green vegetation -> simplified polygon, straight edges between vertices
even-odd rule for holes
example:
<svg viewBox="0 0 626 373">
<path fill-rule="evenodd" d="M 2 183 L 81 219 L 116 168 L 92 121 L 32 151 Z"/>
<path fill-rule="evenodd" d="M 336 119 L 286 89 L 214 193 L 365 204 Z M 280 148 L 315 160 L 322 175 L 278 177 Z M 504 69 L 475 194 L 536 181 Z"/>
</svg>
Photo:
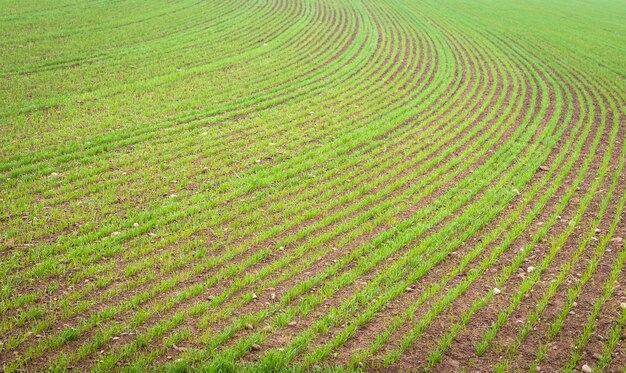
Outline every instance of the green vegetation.
<svg viewBox="0 0 626 373">
<path fill-rule="evenodd" d="M 0 98 L 0 364 L 5 372 L 50 370 L 109 371 L 367 371 L 375 369 L 446 371 L 623 371 L 626 367 L 626 277 L 626 171 L 626 8 L 619 0 L 599 0 L 590 2 L 375 0 L 46 1 L 0 0 Z"/>
</svg>

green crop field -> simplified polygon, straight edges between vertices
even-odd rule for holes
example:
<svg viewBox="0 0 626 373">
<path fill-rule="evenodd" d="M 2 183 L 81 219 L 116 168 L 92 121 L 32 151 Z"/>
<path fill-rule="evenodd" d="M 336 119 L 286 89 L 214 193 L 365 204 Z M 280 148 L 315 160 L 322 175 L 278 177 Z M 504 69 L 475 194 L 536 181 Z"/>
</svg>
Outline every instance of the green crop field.
<svg viewBox="0 0 626 373">
<path fill-rule="evenodd" d="M 626 1 L 617 0 L 0 0 L 0 369 L 6 372 L 59 371 L 247 371 L 626 372 Z"/>
</svg>

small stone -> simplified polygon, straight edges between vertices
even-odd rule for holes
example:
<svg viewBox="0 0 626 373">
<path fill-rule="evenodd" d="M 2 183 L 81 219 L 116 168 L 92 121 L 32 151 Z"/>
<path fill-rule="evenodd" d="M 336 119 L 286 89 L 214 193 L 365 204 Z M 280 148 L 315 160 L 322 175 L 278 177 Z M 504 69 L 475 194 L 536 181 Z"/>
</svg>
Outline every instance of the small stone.
<svg viewBox="0 0 626 373">
<path fill-rule="evenodd" d="M 494 288 L 493 291 L 494 294 L 497 295 L 501 293 L 501 290 L 497 288 Z"/>
<path fill-rule="evenodd" d="M 531 273 L 534 272 L 535 268 L 536 267 L 530 266 L 527 268 L 527 273 Z"/>
<path fill-rule="evenodd" d="M 593 236 L 591 238 L 592 241 L 598 241 L 598 238 L 597 238 Z"/>
<path fill-rule="evenodd" d="M 253 328 L 253 326 L 249 323 L 245 325 L 245 328 L 249 330 L 252 330 Z"/>
<path fill-rule="evenodd" d="M 271 293 L 270 296 L 271 299 L 274 300 L 276 299 L 276 294 L 275 293 Z"/>
<path fill-rule="evenodd" d="M 620 306 L 622 309 L 626 309 L 626 302 L 622 302 L 620 305 Z"/>
<path fill-rule="evenodd" d="M 407 292 L 411 292 L 414 290 L 412 288 L 408 287 L 406 289 Z"/>
<path fill-rule="evenodd" d="M 290 326 L 294 326 L 298 323 L 296 321 L 292 321 L 287 324 Z"/>
<path fill-rule="evenodd" d="M 573 302 L 572 306 L 573 305 L 575 307 L 578 305 L 577 302 Z"/>
<path fill-rule="evenodd" d="M 593 359 L 600 360 L 602 359 L 602 355 L 598 353 L 594 353 L 592 356 L 595 358 Z"/>
<path fill-rule="evenodd" d="M 121 234 L 121 232 L 117 231 L 113 232 L 112 231 L 111 236 L 117 236 Z"/>
<path fill-rule="evenodd" d="M 600 229 L 596 228 L 595 231 L 596 233 L 600 233 L 602 231 Z"/>
<path fill-rule="evenodd" d="M 173 198 L 177 197 L 177 194 L 170 194 L 170 196 L 168 197 Z"/>
<path fill-rule="evenodd" d="M 538 168 L 542 171 L 547 171 L 550 169 L 546 166 L 543 166 L 543 165 Z"/>
<path fill-rule="evenodd" d="M 121 338 L 117 337 L 112 337 L 112 340 L 118 340 Z"/>
<path fill-rule="evenodd" d="M 139 223 L 135 222 L 133 225 L 135 228 L 138 227 L 139 227 Z"/>
<path fill-rule="evenodd" d="M 256 299 L 259 297 L 254 293 L 253 292 L 252 299 Z"/>
<path fill-rule="evenodd" d="M 593 371 L 591 367 L 586 364 L 585 363 L 582 367 L 582 371 L 585 373 L 592 373 L 592 371 Z"/>
<path fill-rule="evenodd" d="M 257 351 L 261 350 L 261 346 L 257 344 L 253 344 L 252 346 L 252 350 Z"/>
<path fill-rule="evenodd" d="M 257 164 L 261 162 L 261 160 L 256 160 L 255 163 L 257 163 Z"/>
<path fill-rule="evenodd" d="M 541 370 L 540 366 L 536 366 L 535 370 L 536 372 L 540 372 Z"/>
<path fill-rule="evenodd" d="M 284 248 L 285 247 L 281 246 L 280 245 L 279 250 L 284 250 Z"/>
<path fill-rule="evenodd" d="M 609 241 L 619 243 L 623 241 L 623 238 L 621 237 L 617 237 L 613 238 Z"/>
<path fill-rule="evenodd" d="M 460 362 L 454 359 L 449 359 L 448 361 L 448 365 L 453 368 L 454 371 L 458 370 L 460 366 Z"/>
<path fill-rule="evenodd" d="M 520 195 L 521 194 L 519 190 L 517 189 L 513 189 L 513 191 L 516 195 Z"/>
</svg>

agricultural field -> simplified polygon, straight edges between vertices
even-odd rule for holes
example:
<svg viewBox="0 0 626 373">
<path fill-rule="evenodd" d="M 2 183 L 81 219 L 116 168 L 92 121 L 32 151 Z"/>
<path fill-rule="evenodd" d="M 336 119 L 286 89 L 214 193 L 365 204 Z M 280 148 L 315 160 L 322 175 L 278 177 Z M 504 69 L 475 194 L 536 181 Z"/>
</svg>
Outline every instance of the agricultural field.
<svg viewBox="0 0 626 373">
<path fill-rule="evenodd" d="M 626 4 L 623 0 L 150 0 L 0 0 L 0 366 L 3 371 L 252 371 L 625 372 L 626 366 Z"/>
</svg>

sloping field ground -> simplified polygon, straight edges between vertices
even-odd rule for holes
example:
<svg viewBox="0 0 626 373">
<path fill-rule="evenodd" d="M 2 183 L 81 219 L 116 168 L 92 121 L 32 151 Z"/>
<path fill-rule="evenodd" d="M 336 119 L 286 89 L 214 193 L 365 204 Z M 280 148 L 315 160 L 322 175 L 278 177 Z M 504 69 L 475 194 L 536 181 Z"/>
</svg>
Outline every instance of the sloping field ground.
<svg viewBox="0 0 626 373">
<path fill-rule="evenodd" d="M 331 0 L 193 0 L 162 1 L 0 0 L 0 364 L 6 372 L 49 370 L 240 370 L 326 369 L 466 371 L 622 371 L 626 370 L 626 9 L 622 0 L 573 1 Z"/>
</svg>

